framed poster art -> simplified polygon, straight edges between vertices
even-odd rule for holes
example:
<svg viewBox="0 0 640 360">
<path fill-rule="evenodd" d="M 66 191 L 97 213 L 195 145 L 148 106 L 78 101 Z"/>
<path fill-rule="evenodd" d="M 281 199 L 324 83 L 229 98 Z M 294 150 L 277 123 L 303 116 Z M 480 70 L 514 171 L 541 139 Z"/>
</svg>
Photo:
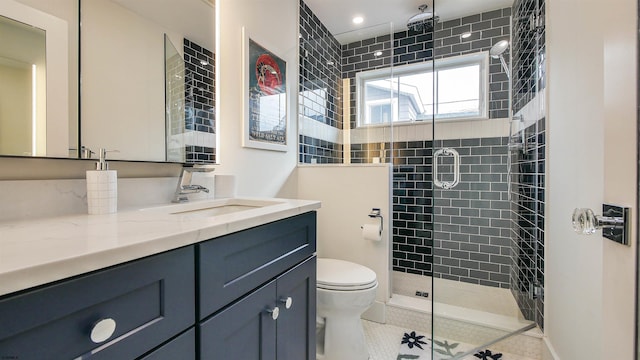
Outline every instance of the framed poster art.
<svg viewBox="0 0 640 360">
<path fill-rule="evenodd" d="M 287 101 L 286 62 L 281 58 L 261 45 L 250 37 L 245 28 L 243 28 L 243 71 L 245 115 L 243 121 L 243 146 L 253 148 L 287 152 L 287 128 L 288 124 Z"/>
</svg>

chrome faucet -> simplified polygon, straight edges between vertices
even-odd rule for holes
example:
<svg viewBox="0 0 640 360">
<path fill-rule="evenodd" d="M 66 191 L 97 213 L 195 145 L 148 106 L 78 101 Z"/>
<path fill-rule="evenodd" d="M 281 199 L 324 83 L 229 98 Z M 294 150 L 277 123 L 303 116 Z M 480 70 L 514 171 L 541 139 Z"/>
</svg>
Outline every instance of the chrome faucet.
<svg viewBox="0 0 640 360">
<path fill-rule="evenodd" d="M 215 171 L 213 167 L 209 165 L 203 165 L 195 164 L 197 165 L 183 167 L 173 200 L 171 200 L 175 203 L 187 202 L 188 200 L 187 194 L 202 192 L 209 193 L 209 189 L 203 186 L 191 184 L 192 178 L 192 174 L 195 172 L 210 172 Z"/>
</svg>

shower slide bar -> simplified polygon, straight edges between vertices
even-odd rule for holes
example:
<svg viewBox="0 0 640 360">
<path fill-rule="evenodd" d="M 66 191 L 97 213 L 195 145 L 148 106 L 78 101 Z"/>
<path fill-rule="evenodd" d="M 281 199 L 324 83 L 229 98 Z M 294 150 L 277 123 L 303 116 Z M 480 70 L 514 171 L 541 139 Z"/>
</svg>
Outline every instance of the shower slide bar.
<svg viewBox="0 0 640 360">
<path fill-rule="evenodd" d="M 441 188 L 446 190 L 451 189 L 458 185 L 460 178 L 460 158 L 459 154 L 455 149 L 447 148 L 443 148 L 436 151 L 433 155 L 433 183 L 436 187 Z M 442 156 L 453 156 L 453 177 L 454 175 L 453 181 L 444 181 L 440 180 L 439 175 L 439 158 Z"/>
</svg>

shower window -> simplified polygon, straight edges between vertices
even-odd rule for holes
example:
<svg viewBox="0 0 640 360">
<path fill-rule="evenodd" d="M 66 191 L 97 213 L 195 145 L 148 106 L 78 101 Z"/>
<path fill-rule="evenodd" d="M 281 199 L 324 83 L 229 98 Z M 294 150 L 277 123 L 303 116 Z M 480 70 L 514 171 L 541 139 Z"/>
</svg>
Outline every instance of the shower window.
<svg viewBox="0 0 640 360">
<path fill-rule="evenodd" d="M 435 119 L 487 119 L 488 65 L 488 57 L 486 53 L 481 53 L 436 60 L 435 69 L 431 61 L 394 68 L 393 75 L 386 69 L 357 73 L 358 122 L 358 126 L 387 125 L 391 123 L 408 123 Z"/>
</svg>

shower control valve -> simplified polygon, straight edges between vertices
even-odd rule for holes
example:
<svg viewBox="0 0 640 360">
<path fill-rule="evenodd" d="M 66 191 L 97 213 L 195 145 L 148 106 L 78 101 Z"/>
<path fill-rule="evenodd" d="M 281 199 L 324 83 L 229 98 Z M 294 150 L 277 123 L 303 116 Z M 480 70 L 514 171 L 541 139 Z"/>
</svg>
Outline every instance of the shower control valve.
<svg viewBox="0 0 640 360">
<path fill-rule="evenodd" d="M 629 245 L 629 228 L 630 224 L 629 217 L 629 208 L 613 205 L 603 204 L 603 215 L 595 215 L 591 209 L 585 208 L 575 208 L 572 217 L 572 225 L 575 232 L 579 234 L 590 235 L 601 229 L 603 233 L 603 237 L 624 245 Z"/>
</svg>

